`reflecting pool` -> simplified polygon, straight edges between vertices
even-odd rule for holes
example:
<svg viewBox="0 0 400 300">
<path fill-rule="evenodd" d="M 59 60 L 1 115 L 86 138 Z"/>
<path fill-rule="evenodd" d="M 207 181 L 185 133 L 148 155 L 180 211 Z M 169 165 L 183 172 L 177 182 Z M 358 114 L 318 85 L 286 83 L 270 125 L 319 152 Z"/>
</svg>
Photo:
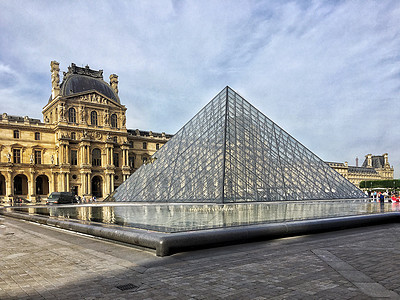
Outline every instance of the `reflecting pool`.
<svg viewBox="0 0 400 300">
<path fill-rule="evenodd" d="M 88 205 L 82 205 L 27 207 L 14 207 L 6 209 L 64 219 L 74 219 L 82 221 L 100 222 L 106 224 L 111 224 L 162 232 L 176 232 L 249 225 L 317 219 L 371 214 L 400 211 L 400 203 L 385 203 L 369 202 L 364 199 L 356 200 L 310 201 L 255 203 L 231 204 L 175 204 L 129 203 L 125 204 L 107 203 Z"/>
</svg>

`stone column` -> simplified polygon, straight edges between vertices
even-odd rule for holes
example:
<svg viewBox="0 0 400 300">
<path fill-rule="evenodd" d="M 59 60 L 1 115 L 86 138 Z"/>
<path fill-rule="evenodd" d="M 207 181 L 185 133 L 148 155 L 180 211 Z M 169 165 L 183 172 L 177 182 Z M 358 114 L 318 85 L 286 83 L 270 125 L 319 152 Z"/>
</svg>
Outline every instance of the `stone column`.
<svg viewBox="0 0 400 300">
<path fill-rule="evenodd" d="M 10 200 L 12 199 L 13 191 L 13 183 L 12 172 L 11 170 L 6 173 L 7 178 L 6 183 L 6 195 L 7 197 L 11 197 L 12 198 L 8 200 Z"/>
<path fill-rule="evenodd" d="M 67 143 L 65 146 L 65 155 L 66 163 L 69 164 L 70 162 L 70 157 L 69 146 Z"/>
<path fill-rule="evenodd" d="M 113 154 L 114 150 L 113 152 L 113 147 L 110 147 L 110 165 L 113 165 L 113 156 L 114 152 Z"/>
<path fill-rule="evenodd" d="M 65 180 L 64 173 L 62 172 L 60 172 L 58 178 L 59 179 L 58 182 L 58 191 L 60 192 L 64 191 L 65 184 Z"/>
<path fill-rule="evenodd" d="M 33 200 L 36 190 L 35 192 L 35 182 L 34 178 L 35 172 L 31 167 L 30 174 L 30 176 L 28 184 L 28 191 L 30 200 Z"/>
<path fill-rule="evenodd" d="M 63 146 L 61 143 L 59 147 L 58 156 L 59 164 L 62 165 L 63 163 L 63 150 L 64 152 Z"/>
<path fill-rule="evenodd" d="M 69 173 L 65 173 L 65 177 L 66 185 L 65 190 L 66 192 L 70 192 L 70 184 L 69 177 Z"/>
<path fill-rule="evenodd" d="M 105 147 L 106 153 L 106 159 L 105 166 L 110 165 L 110 149 L 111 145 L 107 144 L 106 145 L 106 149 Z"/>
<path fill-rule="evenodd" d="M 86 174 L 87 182 L 87 194 L 91 195 L 92 193 L 91 185 L 91 181 L 90 174 L 88 173 Z"/>
<path fill-rule="evenodd" d="M 55 186 L 56 176 L 55 172 L 52 172 L 51 175 L 51 182 L 49 184 L 49 192 L 50 194 L 55 191 Z"/>
</svg>

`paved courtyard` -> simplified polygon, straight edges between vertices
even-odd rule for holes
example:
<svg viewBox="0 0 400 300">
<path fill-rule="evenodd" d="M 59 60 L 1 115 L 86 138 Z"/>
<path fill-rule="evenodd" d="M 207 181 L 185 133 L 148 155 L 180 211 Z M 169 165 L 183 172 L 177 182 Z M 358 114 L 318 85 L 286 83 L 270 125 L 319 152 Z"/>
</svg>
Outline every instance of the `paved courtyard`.
<svg viewBox="0 0 400 300">
<path fill-rule="evenodd" d="M 4 229 L 0 229 L 0 299 L 276 299 L 400 299 L 400 224 L 391 224 L 334 232 L 194 251 L 161 258 L 156 256 L 153 252 L 61 230 L 10 218 L 3 218 Z"/>
</svg>

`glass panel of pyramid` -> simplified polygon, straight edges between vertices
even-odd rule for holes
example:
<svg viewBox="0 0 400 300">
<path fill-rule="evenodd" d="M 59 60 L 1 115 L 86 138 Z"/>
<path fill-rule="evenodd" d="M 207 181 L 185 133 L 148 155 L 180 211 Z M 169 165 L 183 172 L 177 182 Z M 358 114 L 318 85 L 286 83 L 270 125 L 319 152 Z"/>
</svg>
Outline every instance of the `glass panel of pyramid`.
<svg viewBox="0 0 400 300">
<path fill-rule="evenodd" d="M 348 199 L 365 197 L 364 193 L 352 184 L 258 110 L 231 88 L 226 87 L 183 127 L 157 152 L 153 156 L 150 163 L 142 166 L 123 183 L 112 195 L 111 200 L 118 201 L 173 202 L 181 202 L 200 203 L 204 202 L 225 203 L 256 201 L 273 201 L 323 199 Z"/>
</svg>

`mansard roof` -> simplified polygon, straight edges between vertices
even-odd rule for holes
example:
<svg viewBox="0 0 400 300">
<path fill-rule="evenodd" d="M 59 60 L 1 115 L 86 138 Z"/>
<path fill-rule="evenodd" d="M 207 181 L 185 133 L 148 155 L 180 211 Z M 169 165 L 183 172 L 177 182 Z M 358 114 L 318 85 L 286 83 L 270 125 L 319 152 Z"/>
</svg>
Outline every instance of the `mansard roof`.
<svg viewBox="0 0 400 300">
<path fill-rule="evenodd" d="M 385 160 L 383 155 L 379 155 L 381 156 L 372 156 L 372 167 L 375 168 L 384 168 L 385 166 Z M 367 167 L 368 165 L 368 159 L 366 158 L 363 163 L 362 167 Z"/>
</svg>

